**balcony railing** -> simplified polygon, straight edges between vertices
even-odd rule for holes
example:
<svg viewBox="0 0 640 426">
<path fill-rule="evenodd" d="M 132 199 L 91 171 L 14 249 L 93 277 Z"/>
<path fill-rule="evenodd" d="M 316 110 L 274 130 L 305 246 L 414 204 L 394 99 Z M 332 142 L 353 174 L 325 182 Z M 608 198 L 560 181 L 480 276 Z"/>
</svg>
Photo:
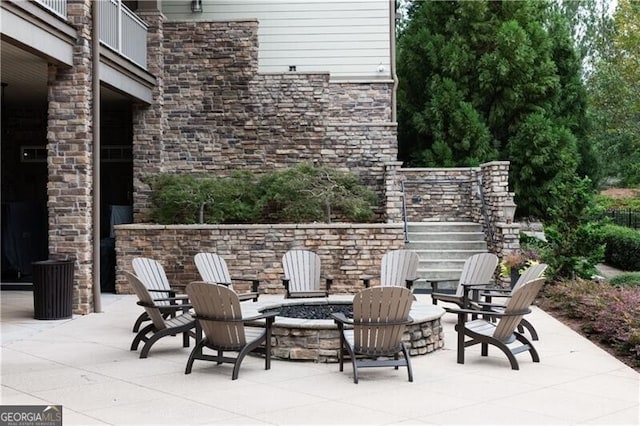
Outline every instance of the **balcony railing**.
<svg viewBox="0 0 640 426">
<path fill-rule="evenodd" d="M 145 69 L 147 68 L 147 25 L 130 10 L 119 0 L 96 0 L 100 8 L 99 37 L 103 44 Z M 67 0 L 34 0 L 39 4 L 62 18 L 67 20 Z"/>
<path fill-rule="evenodd" d="M 36 0 L 36 2 L 40 4 L 52 12 L 66 20 L 67 18 L 67 0 Z"/>
<path fill-rule="evenodd" d="M 143 68 L 147 69 L 147 25 L 123 4 L 118 0 L 102 0 L 98 2 L 100 6 L 99 13 L 99 36 L 102 43 Z"/>
</svg>

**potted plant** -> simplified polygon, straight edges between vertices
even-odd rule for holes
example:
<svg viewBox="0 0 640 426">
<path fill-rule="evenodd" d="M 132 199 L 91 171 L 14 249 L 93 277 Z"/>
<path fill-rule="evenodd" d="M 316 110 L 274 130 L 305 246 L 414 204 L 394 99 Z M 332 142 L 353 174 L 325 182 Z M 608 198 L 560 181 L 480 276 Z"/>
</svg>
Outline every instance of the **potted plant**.
<svg viewBox="0 0 640 426">
<path fill-rule="evenodd" d="M 533 250 L 518 250 L 504 255 L 500 265 L 500 276 L 505 277 L 510 279 L 510 285 L 512 289 L 523 271 L 529 267 L 540 263 L 540 258 L 538 253 Z"/>
</svg>

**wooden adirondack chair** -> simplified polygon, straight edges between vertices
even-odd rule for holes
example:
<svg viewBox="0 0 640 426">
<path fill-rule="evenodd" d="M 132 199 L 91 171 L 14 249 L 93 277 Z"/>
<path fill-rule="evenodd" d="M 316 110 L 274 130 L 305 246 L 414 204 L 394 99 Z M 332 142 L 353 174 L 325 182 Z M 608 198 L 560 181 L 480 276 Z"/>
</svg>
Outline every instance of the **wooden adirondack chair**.
<svg viewBox="0 0 640 426">
<path fill-rule="evenodd" d="M 464 285 L 472 285 L 485 286 L 490 283 L 499 261 L 498 257 L 494 254 L 490 253 L 481 253 L 469 257 L 464 263 L 462 271 L 455 294 L 438 293 L 438 283 L 452 280 L 438 280 L 430 279 L 426 281 L 431 284 L 432 290 L 432 301 L 436 306 L 438 301 L 442 301 L 454 303 L 463 308 L 463 295 L 465 290 Z"/>
<path fill-rule="evenodd" d="M 493 297 L 511 297 L 511 294 L 525 283 L 543 276 L 544 272 L 549 266 L 546 264 L 542 263 L 540 264 L 532 265 L 523 271 L 513 288 L 505 289 L 492 289 L 480 293 L 480 297 L 484 297 L 484 302 L 478 304 L 481 309 L 496 312 L 503 312 L 505 307 L 503 303 L 502 305 L 493 303 Z M 537 341 L 539 337 L 534 327 L 526 318 L 523 318 L 518 326 L 518 331 L 524 333 L 525 328 L 531 336 L 532 340 Z"/>
<path fill-rule="evenodd" d="M 174 336 L 181 333 L 183 334 L 183 347 L 189 347 L 189 337 L 195 338 L 195 333 L 192 331 L 195 327 L 195 320 L 188 311 L 189 307 L 184 305 L 179 305 L 173 304 L 173 309 L 180 309 L 181 313 L 167 319 L 157 303 L 162 302 L 175 302 L 175 298 L 166 298 L 160 300 L 151 296 L 145 284 L 135 275 L 125 271 L 124 273 L 128 280 L 131 287 L 139 298 L 138 304 L 144 308 L 147 315 L 150 319 L 151 323 L 140 330 L 135 337 L 130 348 L 133 351 L 137 350 L 140 343 L 145 342 L 140 354 L 140 358 L 147 358 L 151 347 L 160 339 L 167 336 Z"/>
<path fill-rule="evenodd" d="M 544 283 L 544 278 L 539 278 L 524 284 L 514 291 L 508 301 L 503 312 L 492 312 L 490 317 L 497 317 L 498 321 L 494 323 L 486 319 L 478 319 L 467 321 L 468 314 L 475 315 L 486 314 L 486 311 L 471 309 L 458 309 L 444 308 L 449 312 L 455 313 L 459 316 L 456 328 L 458 338 L 457 349 L 457 362 L 463 365 L 465 356 L 464 352 L 466 347 L 481 344 L 481 356 L 488 356 L 488 346 L 493 345 L 500 349 L 507 357 L 513 370 L 519 370 L 519 365 L 514 355 L 523 352 L 529 352 L 534 363 L 540 361 L 539 355 L 530 341 L 517 330 L 523 316 L 531 312 L 530 307 Z M 515 347 L 508 346 L 517 341 L 523 344 Z M 469 336 L 472 340 L 465 340 Z"/>
<path fill-rule="evenodd" d="M 349 319 L 342 313 L 331 314 L 338 327 L 341 338 L 341 349 L 339 355 L 340 371 L 343 371 L 344 357 L 345 351 L 350 356 L 353 368 L 354 383 L 358 383 L 358 368 L 379 367 L 393 367 L 397 370 L 399 366 L 407 367 L 409 381 L 413 382 L 413 377 L 410 359 L 406 347 L 402 341 L 402 337 L 407 324 L 412 322 L 409 314 L 414 297 L 409 289 L 402 287 L 391 287 L 387 286 L 365 289 L 356 294 L 353 301 L 353 319 Z"/>
<path fill-rule="evenodd" d="M 282 261 L 284 272 L 283 284 L 286 291 L 285 298 L 292 298 L 317 297 L 327 297 L 329 292 L 332 281 L 332 277 L 326 277 L 326 285 L 325 290 L 321 290 L 321 263 L 320 258 L 316 253 L 306 250 L 290 250 L 283 255 Z"/>
<path fill-rule="evenodd" d="M 137 257 L 132 260 L 132 265 L 135 275 L 144 285 L 154 299 L 158 299 L 155 304 L 166 319 L 176 312 L 176 300 L 184 304 L 188 302 L 187 295 L 177 295 L 177 291 L 171 287 L 163 267 L 159 262 L 153 259 L 141 257 Z M 144 311 L 136 320 L 133 327 L 133 332 L 138 332 L 142 323 L 151 319 Z"/>
<path fill-rule="evenodd" d="M 225 285 L 229 288 L 237 292 L 240 301 L 250 300 L 257 301 L 259 297 L 259 279 L 240 277 L 231 277 L 225 259 L 214 253 L 197 253 L 194 258 L 197 269 L 203 281 L 206 282 Z M 250 282 L 252 291 L 247 293 L 239 293 L 232 283 L 237 281 Z"/>
<path fill-rule="evenodd" d="M 399 249 L 390 251 L 383 255 L 381 263 L 381 273 L 379 277 L 368 276 L 362 277 L 365 288 L 369 288 L 371 280 L 375 278 L 379 278 L 380 286 L 405 286 L 410 289 L 417 278 L 417 271 L 419 260 L 418 254 L 415 251 Z"/>
<path fill-rule="evenodd" d="M 194 360 L 201 360 L 214 361 L 218 364 L 227 363 L 233 363 L 232 381 L 237 379 L 242 361 L 248 353 L 258 350 L 264 343 L 265 370 L 270 369 L 271 351 L 271 329 L 277 312 L 243 318 L 239 299 L 236 293 L 224 285 L 212 284 L 204 282 L 192 282 L 187 286 L 186 290 L 192 302 L 197 323 L 197 333 L 199 337 L 196 345 L 190 355 L 185 370 L 185 374 L 191 373 Z M 265 318 L 265 327 L 258 327 L 245 325 Z M 217 352 L 216 356 L 203 353 L 203 348 L 209 348 Z M 225 356 L 223 352 L 239 352 L 236 357 Z"/>
</svg>

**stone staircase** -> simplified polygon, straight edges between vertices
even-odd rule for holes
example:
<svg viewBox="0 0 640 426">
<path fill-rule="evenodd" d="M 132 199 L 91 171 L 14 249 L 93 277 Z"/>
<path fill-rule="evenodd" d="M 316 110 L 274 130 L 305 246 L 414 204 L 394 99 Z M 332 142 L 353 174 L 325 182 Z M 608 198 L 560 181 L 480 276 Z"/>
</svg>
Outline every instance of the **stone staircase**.
<svg viewBox="0 0 640 426">
<path fill-rule="evenodd" d="M 407 231 L 408 240 L 405 244 L 405 248 L 413 250 L 418 253 L 420 260 L 418 268 L 418 276 L 423 279 L 434 278 L 458 280 L 462 270 L 464 262 L 471 255 L 488 251 L 481 225 L 476 223 L 464 222 L 412 222 L 407 224 Z M 431 289 L 430 285 L 421 280 L 414 285 L 415 291 L 424 292 Z M 456 282 L 440 284 L 439 289 L 448 290 L 454 290 L 457 284 Z"/>
</svg>

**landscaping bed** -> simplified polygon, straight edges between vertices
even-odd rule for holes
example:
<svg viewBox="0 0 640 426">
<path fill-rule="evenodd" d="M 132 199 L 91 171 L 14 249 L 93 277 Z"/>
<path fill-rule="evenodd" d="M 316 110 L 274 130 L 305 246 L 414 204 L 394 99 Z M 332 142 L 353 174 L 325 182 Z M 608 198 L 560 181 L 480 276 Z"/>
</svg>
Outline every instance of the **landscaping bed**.
<svg viewBox="0 0 640 426">
<path fill-rule="evenodd" d="M 537 305 L 552 316 L 598 345 L 624 363 L 640 372 L 640 286 L 617 286 L 604 282 L 592 280 L 573 280 L 554 283 L 546 286 L 542 296 L 537 301 Z"/>
</svg>

